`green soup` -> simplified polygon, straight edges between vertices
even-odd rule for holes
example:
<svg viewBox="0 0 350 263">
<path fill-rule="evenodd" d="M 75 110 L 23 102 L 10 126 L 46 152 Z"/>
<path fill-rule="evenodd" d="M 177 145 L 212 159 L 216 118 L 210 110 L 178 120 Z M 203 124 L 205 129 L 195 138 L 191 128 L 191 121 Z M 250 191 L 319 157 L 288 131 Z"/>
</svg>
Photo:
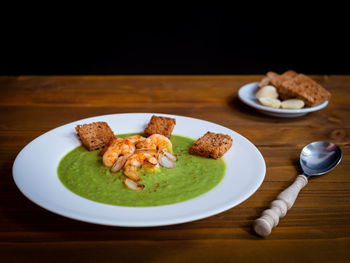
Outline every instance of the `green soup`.
<svg viewBox="0 0 350 263">
<path fill-rule="evenodd" d="M 170 139 L 173 145 L 173 152 L 177 155 L 178 159 L 175 169 L 168 169 L 161 167 L 156 172 L 146 173 L 141 169 L 139 173 L 141 180 L 138 182 L 146 187 L 141 191 L 133 191 L 126 187 L 122 181 L 126 178 L 122 171 L 118 173 L 114 174 L 109 171 L 109 168 L 103 165 L 102 159 L 99 155 L 100 150 L 89 152 L 82 146 L 77 147 L 67 154 L 60 162 L 58 169 L 58 176 L 62 183 L 71 191 L 81 196 L 91 200 L 103 203 L 122 206 L 155 206 L 171 204 L 191 199 L 209 191 L 221 181 L 225 172 L 225 162 L 221 159 L 216 160 L 192 155 L 188 154 L 188 148 L 193 144 L 194 140 L 189 138 L 176 135 L 172 135 Z M 116 135 L 119 137 L 124 137 L 136 134 L 128 134 Z"/>
</svg>

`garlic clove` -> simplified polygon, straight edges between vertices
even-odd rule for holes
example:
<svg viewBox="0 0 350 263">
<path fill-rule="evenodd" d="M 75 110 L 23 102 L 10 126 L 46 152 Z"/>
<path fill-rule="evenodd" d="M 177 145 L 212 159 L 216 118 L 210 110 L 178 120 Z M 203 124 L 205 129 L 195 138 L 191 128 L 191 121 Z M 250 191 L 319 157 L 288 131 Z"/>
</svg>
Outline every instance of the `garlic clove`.
<svg viewBox="0 0 350 263">
<path fill-rule="evenodd" d="M 281 106 L 284 109 L 298 109 L 303 108 L 305 104 L 303 100 L 297 99 L 290 99 L 288 100 L 282 101 Z"/>
<path fill-rule="evenodd" d="M 175 168 L 175 164 L 170 160 L 163 154 L 160 154 L 158 158 L 158 161 L 161 166 L 165 168 L 171 169 Z"/>
<path fill-rule="evenodd" d="M 279 95 L 275 87 L 271 85 L 267 85 L 258 90 L 258 92 L 256 94 L 257 99 L 264 98 L 269 98 L 276 99 L 280 96 Z"/>
<path fill-rule="evenodd" d="M 130 179 L 126 178 L 124 181 L 124 183 L 128 188 L 132 190 L 137 191 L 143 190 L 145 186 L 141 184 L 139 184 Z"/>
<path fill-rule="evenodd" d="M 124 166 L 128 158 L 127 156 L 120 156 L 115 162 L 110 169 L 110 170 L 112 173 L 116 173 L 120 171 Z"/>
<path fill-rule="evenodd" d="M 175 162 L 177 161 L 177 156 L 173 154 L 166 151 L 163 151 L 163 153 L 170 161 Z"/>
<path fill-rule="evenodd" d="M 277 99 L 269 98 L 260 98 L 259 101 L 262 105 L 269 107 L 276 108 L 280 108 L 281 104 L 281 101 Z"/>
</svg>

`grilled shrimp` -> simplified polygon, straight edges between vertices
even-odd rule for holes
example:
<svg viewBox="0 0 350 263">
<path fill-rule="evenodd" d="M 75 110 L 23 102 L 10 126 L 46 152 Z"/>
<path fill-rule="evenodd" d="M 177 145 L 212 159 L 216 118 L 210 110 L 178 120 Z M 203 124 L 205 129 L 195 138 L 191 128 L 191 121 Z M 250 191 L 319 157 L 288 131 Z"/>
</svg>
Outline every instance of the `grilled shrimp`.
<svg viewBox="0 0 350 263">
<path fill-rule="evenodd" d="M 143 147 L 151 150 L 152 149 L 156 150 L 158 153 L 156 157 L 157 158 L 160 165 L 166 168 L 170 169 L 175 167 L 174 161 L 176 163 L 177 159 L 176 155 L 172 154 L 172 144 L 170 140 L 166 137 L 162 135 L 158 134 L 153 134 L 144 141 L 141 143 Z"/>
<path fill-rule="evenodd" d="M 142 143 L 142 148 L 148 148 L 155 149 L 160 152 L 164 152 L 165 151 L 171 153 L 172 151 L 172 144 L 170 140 L 166 137 L 162 135 L 158 134 L 153 134 L 144 141 Z"/>
<path fill-rule="evenodd" d="M 146 138 L 142 136 L 138 135 L 133 135 L 135 136 L 131 136 L 124 138 L 136 145 L 137 143 L 142 142 L 145 140 L 146 140 Z"/>
<path fill-rule="evenodd" d="M 130 156 L 126 162 L 124 168 L 124 174 L 128 177 L 134 181 L 138 181 L 141 179 L 140 178 L 137 172 L 137 168 L 141 167 L 145 167 L 149 171 L 155 170 L 155 169 L 159 167 L 157 159 L 153 154 L 143 152 L 139 152 Z"/>
<path fill-rule="evenodd" d="M 111 143 L 103 155 L 103 162 L 106 166 L 110 167 L 116 162 L 120 155 L 121 156 L 129 156 L 133 154 L 135 150 L 135 145 L 130 141 L 125 138 L 115 138 Z"/>
<path fill-rule="evenodd" d="M 175 166 L 176 156 L 172 154 L 172 142 L 166 137 L 159 134 L 154 134 L 147 138 L 147 139 L 139 135 L 131 136 L 123 138 L 114 138 L 111 143 L 103 149 L 103 163 L 107 166 L 111 167 L 110 171 L 113 173 L 117 173 L 124 167 L 124 175 L 136 182 L 140 180 L 138 173 L 138 168 L 143 168 L 147 171 L 151 172 L 158 168 L 159 164 L 166 168 L 174 168 Z"/>
</svg>

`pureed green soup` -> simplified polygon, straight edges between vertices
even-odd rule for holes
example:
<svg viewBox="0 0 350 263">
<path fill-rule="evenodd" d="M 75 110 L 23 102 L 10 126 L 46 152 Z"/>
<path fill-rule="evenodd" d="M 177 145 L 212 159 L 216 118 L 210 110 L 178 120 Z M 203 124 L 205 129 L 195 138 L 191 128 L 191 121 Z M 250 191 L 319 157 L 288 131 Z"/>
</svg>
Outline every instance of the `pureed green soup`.
<svg viewBox="0 0 350 263">
<path fill-rule="evenodd" d="M 77 147 L 67 154 L 60 162 L 58 169 L 58 177 L 65 186 L 74 193 L 91 200 L 103 203 L 122 206 L 155 206 L 171 204 L 191 199 L 209 191 L 221 181 L 225 172 L 225 162 L 221 159 L 216 160 L 199 156 L 189 155 L 188 148 L 194 143 L 193 139 L 177 135 L 172 135 L 170 139 L 173 145 L 173 152 L 177 155 L 178 159 L 175 169 L 168 169 L 161 167 L 158 171 L 147 173 L 140 171 L 141 179 L 139 183 L 146 186 L 142 191 L 135 191 L 131 190 L 124 185 L 123 181 L 126 177 L 123 175 L 123 171 L 114 174 L 109 171 L 109 167 L 103 166 L 102 159 L 99 155 L 100 150 L 89 152 L 82 146 Z M 117 137 L 124 137 L 135 135 L 135 133 L 117 135 Z"/>
</svg>

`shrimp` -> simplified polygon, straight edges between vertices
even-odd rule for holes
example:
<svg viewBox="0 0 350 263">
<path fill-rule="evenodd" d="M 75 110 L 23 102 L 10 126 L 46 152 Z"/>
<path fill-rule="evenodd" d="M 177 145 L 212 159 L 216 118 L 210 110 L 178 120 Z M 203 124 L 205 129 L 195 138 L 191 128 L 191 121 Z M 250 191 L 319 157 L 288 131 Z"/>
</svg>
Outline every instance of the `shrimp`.
<svg viewBox="0 0 350 263">
<path fill-rule="evenodd" d="M 160 152 L 167 152 L 171 153 L 172 151 L 172 144 L 170 140 L 166 137 L 162 135 L 158 134 L 153 134 L 144 141 L 142 143 L 142 148 L 146 148 L 155 149 L 159 151 Z"/>
<path fill-rule="evenodd" d="M 135 136 L 131 136 L 124 138 L 136 145 L 137 144 L 140 142 L 144 142 L 142 141 L 146 140 L 146 138 L 142 136 L 138 135 L 133 135 Z"/>
<path fill-rule="evenodd" d="M 115 138 L 109 145 L 106 149 L 103 154 L 103 163 L 107 166 L 111 166 L 116 162 L 119 157 L 120 156 L 124 156 L 128 157 L 134 153 L 135 149 L 135 144 L 136 144 L 145 140 L 146 138 L 139 135 L 134 135 L 136 136 L 131 136 L 123 138 Z"/>
<path fill-rule="evenodd" d="M 176 161 L 176 156 L 172 154 L 172 142 L 166 137 L 159 134 L 154 134 L 147 138 L 147 139 L 139 135 L 122 138 L 117 138 L 113 139 L 103 152 L 103 163 L 107 166 L 111 167 L 110 171 L 113 173 L 118 173 L 124 166 L 124 175 L 136 182 L 140 180 L 138 173 L 138 168 L 144 168 L 147 172 L 151 172 L 159 168 L 159 164 L 166 168 L 174 168 L 175 166 L 174 161 Z"/>
<path fill-rule="evenodd" d="M 110 167 L 116 162 L 120 155 L 121 156 L 129 156 L 133 154 L 135 150 L 135 145 L 130 141 L 124 138 L 115 138 L 111 143 L 103 155 L 103 162 L 106 166 Z"/>
<path fill-rule="evenodd" d="M 139 152 L 140 153 L 136 153 L 129 157 L 125 164 L 124 169 L 124 174 L 132 180 L 136 182 L 140 180 L 140 178 L 137 172 L 137 168 L 141 167 L 145 167 L 148 171 L 152 171 L 158 168 L 159 167 L 157 159 L 155 156 L 149 153 Z"/>
</svg>

